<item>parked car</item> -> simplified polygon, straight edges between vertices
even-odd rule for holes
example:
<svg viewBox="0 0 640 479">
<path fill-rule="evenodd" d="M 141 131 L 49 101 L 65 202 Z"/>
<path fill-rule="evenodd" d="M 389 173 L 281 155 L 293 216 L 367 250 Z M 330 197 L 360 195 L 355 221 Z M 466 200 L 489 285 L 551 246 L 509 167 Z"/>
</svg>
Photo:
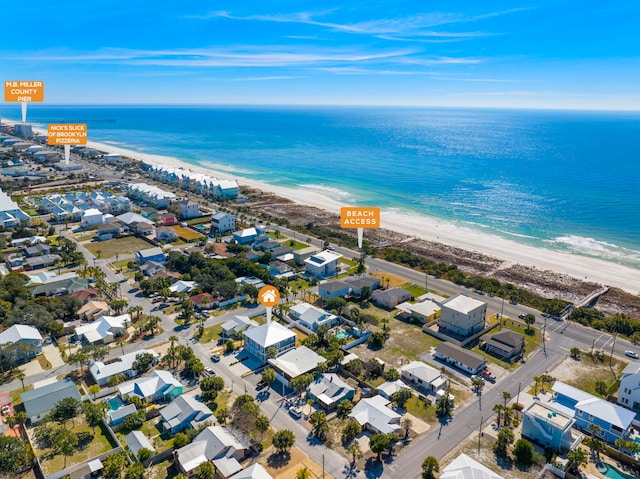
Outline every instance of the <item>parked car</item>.
<svg viewBox="0 0 640 479">
<path fill-rule="evenodd" d="M 212 377 L 216 375 L 216 374 L 211 367 L 206 367 L 204 371 L 205 375 Z"/>
<path fill-rule="evenodd" d="M 487 369 L 486 369 L 480 373 L 481 377 L 487 380 L 494 381 L 495 381 L 496 377 Z"/>
<path fill-rule="evenodd" d="M 220 360 L 220 356 L 217 354 L 212 354 L 211 356 L 211 360 L 215 362 L 221 361 Z"/>
<path fill-rule="evenodd" d="M 9 405 L 6 405 L 2 407 L 0 411 L 2 415 L 6 415 L 9 414 L 10 410 L 11 410 Z"/>
<path fill-rule="evenodd" d="M 301 418 L 303 414 L 301 409 L 296 406 L 294 406 L 289 409 L 289 413 L 296 418 Z"/>
<path fill-rule="evenodd" d="M 637 359 L 638 359 L 639 356 L 638 355 L 636 352 L 630 350 L 626 350 L 628 351 L 625 351 L 625 355 L 632 358 Z"/>
</svg>

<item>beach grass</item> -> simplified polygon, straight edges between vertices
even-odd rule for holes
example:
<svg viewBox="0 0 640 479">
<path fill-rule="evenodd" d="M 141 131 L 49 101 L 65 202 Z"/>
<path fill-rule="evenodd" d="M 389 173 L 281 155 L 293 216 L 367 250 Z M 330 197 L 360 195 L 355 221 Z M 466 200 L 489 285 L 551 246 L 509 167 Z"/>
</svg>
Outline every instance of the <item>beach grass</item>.
<svg viewBox="0 0 640 479">
<path fill-rule="evenodd" d="M 97 252 L 100 251 L 102 258 L 112 258 L 117 254 L 119 255 L 132 254 L 138 251 L 151 248 L 150 244 L 143 240 L 133 236 L 128 236 L 102 242 L 94 243 L 89 243 L 84 245 L 90 252 L 96 256 L 98 256 Z"/>
</svg>

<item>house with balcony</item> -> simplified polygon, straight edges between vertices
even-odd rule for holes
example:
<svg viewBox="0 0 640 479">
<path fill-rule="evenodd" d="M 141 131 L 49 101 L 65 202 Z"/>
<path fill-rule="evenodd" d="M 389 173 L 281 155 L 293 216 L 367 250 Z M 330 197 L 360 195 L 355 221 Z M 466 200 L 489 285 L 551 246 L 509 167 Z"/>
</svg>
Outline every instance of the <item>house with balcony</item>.
<svg viewBox="0 0 640 479">
<path fill-rule="evenodd" d="M 27 361 L 42 353 L 42 343 L 43 339 L 37 328 L 29 325 L 16 324 L 3 331 L 0 335 L 0 345 L 11 344 L 15 346 L 12 353 L 12 359 L 19 362 L 23 361 Z"/>
<path fill-rule="evenodd" d="M 550 447 L 556 451 L 571 450 L 578 446 L 584 437 L 583 435 L 573 428 L 575 421 L 572 415 L 555 408 L 550 404 L 535 400 L 524 410 L 522 424 L 522 435 L 527 438 L 544 447 Z"/>
<path fill-rule="evenodd" d="M 289 315 L 303 326 L 313 331 L 317 331 L 322 326 L 332 327 L 338 323 L 338 317 L 334 314 L 328 312 L 323 309 L 317 307 L 305 302 L 300 302 L 290 308 Z"/>
<path fill-rule="evenodd" d="M 297 336 L 294 332 L 277 322 L 269 322 L 258 327 L 247 329 L 244 333 L 244 350 L 264 363 L 268 360 L 267 351 L 272 348 L 276 350 L 277 356 L 295 347 Z"/>
<path fill-rule="evenodd" d="M 325 279 L 336 275 L 338 271 L 338 262 L 342 255 L 338 253 L 328 250 L 326 250 L 319 253 L 314 254 L 305 259 L 304 261 L 306 273 L 318 279 Z"/>
<path fill-rule="evenodd" d="M 224 233 L 235 230 L 236 226 L 235 216 L 232 214 L 220 211 L 218 211 L 211 216 L 211 231 L 214 233 Z"/>
<path fill-rule="evenodd" d="M 632 362 L 626 366 L 622 372 L 622 376 L 620 380 L 620 386 L 618 392 L 617 404 L 633 411 L 636 413 L 640 413 L 640 362 Z"/>
<path fill-rule="evenodd" d="M 458 295 L 441 303 L 441 311 L 438 324 L 441 331 L 450 332 L 458 336 L 465 338 L 470 336 L 483 330 L 485 326 L 487 304 L 483 302 L 467 296 L 463 294 Z"/>
<path fill-rule="evenodd" d="M 189 219 L 196 218 L 203 214 L 200 212 L 198 203 L 191 200 L 181 201 L 180 206 L 181 218 L 185 219 Z"/>
</svg>

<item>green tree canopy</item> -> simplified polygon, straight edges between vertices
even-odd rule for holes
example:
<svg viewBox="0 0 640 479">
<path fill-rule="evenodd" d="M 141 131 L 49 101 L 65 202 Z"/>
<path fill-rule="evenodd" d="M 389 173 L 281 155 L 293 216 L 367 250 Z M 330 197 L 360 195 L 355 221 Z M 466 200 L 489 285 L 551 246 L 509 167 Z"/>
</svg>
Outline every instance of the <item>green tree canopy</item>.
<svg viewBox="0 0 640 479">
<path fill-rule="evenodd" d="M 278 453 L 283 453 L 289 451 L 295 443 L 295 434 L 290 430 L 281 430 L 276 432 L 272 438 L 272 444 L 276 449 Z"/>
</svg>

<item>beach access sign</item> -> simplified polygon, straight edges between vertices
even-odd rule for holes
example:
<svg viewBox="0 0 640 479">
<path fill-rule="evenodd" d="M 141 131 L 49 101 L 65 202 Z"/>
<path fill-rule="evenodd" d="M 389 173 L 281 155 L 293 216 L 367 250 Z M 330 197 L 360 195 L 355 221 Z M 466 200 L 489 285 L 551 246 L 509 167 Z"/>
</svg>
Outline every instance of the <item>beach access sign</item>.
<svg viewBox="0 0 640 479">
<path fill-rule="evenodd" d="M 48 124 L 48 145 L 87 145 L 87 124 Z"/>
<path fill-rule="evenodd" d="M 341 228 L 380 228 L 380 207 L 342 207 L 340 217 Z"/>
<path fill-rule="evenodd" d="M 4 96 L 5 102 L 44 102 L 44 81 L 5 81 Z"/>
</svg>

